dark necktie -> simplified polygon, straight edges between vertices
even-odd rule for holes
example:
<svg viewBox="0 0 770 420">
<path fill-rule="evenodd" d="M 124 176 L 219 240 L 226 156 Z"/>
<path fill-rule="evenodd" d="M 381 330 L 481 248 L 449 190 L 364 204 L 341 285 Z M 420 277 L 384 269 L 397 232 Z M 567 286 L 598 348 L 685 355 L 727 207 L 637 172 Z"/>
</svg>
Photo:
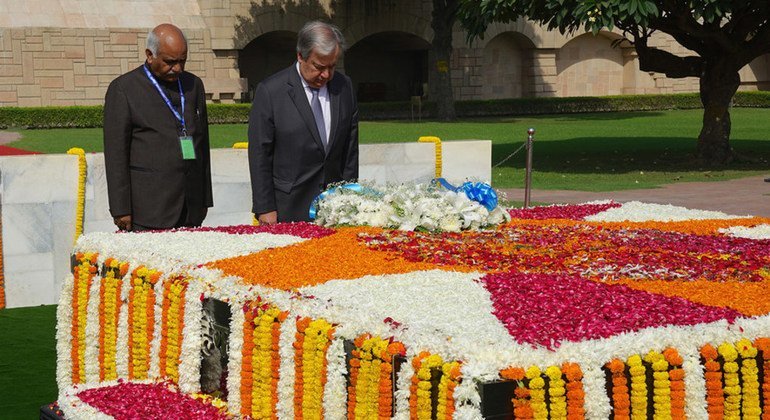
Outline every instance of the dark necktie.
<svg viewBox="0 0 770 420">
<path fill-rule="evenodd" d="M 319 98 L 319 89 L 315 88 L 310 88 L 312 95 L 311 103 L 311 107 L 313 112 L 315 121 L 320 137 L 325 149 L 328 143 L 327 138 L 324 119 L 323 113 Z"/>
</svg>

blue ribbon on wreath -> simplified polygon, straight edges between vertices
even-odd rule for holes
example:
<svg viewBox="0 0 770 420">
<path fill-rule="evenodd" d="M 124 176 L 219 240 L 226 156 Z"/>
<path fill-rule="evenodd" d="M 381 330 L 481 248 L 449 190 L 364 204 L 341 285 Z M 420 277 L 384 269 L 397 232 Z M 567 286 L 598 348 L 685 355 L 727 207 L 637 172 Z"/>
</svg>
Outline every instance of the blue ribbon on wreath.
<svg viewBox="0 0 770 420">
<path fill-rule="evenodd" d="M 464 192 L 469 199 L 477 202 L 484 206 L 488 211 L 492 211 L 497 207 L 498 201 L 498 196 L 494 189 L 488 184 L 480 182 L 466 182 L 458 187 L 453 186 L 445 178 L 437 178 L 433 181 L 438 183 L 445 188 L 454 192 Z"/>
<path fill-rule="evenodd" d="M 317 206 L 319 201 L 323 199 L 330 194 L 334 192 L 339 188 L 348 189 L 358 193 L 368 193 L 379 194 L 370 188 L 364 187 L 357 183 L 349 183 L 333 187 L 322 192 L 313 200 L 309 209 L 309 217 L 312 221 L 316 218 L 317 214 Z"/>
</svg>

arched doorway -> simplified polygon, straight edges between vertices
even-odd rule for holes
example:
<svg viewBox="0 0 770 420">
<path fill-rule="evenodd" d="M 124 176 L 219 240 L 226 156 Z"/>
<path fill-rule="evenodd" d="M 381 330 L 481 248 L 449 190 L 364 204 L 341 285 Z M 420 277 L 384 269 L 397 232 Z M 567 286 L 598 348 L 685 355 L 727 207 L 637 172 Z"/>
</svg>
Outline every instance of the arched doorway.
<svg viewBox="0 0 770 420">
<path fill-rule="evenodd" d="M 622 52 L 620 48 L 613 48 L 610 39 L 601 35 L 584 34 L 573 39 L 563 46 L 557 53 L 556 60 L 558 80 L 557 84 L 558 96 L 566 97 L 571 96 L 589 96 L 618 95 L 623 93 L 624 81 Z"/>
<path fill-rule="evenodd" d="M 757 58 L 740 70 L 741 86 L 741 90 L 770 90 L 770 54 L 765 54 Z"/>
<path fill-rule="evenodd" d="M 259 82 L 276 72 L 288 66 L 296 60 L 296 33 L 289 31 L 274 31 L 262 35 L 256 38 L 239 51 L 239 59 L 240 77 L 248 79 L 248 97 L 243 100 L 251 101 L 255 89 Z"/>
<path fill-rule="evenodd" d="M 482 99 L 494 99 L 515 98 L 526 96 L 523 88 L 524 84 L 524 69 L 528 68 L 531 61 L 531 42 L 522 35 L 514 32 L 507 32 L 498 35 L 493 38 L 484 46 L 483 57 L 482 75 L 483 79 L 482 94 Z"/>
<path fill-rule="evenodd" d="M 406 101 L 412 96 L 421 96 L 423 92 L 423 84 L 428 82 L 428 52 L 431 46 L 428 42 L 415 35 L 403 32 L 381 32 L 366 37 L 352 45 L 345 54 L 345 72 L 352 80 L 360 102 L 394 101 Z"/>
</svg>

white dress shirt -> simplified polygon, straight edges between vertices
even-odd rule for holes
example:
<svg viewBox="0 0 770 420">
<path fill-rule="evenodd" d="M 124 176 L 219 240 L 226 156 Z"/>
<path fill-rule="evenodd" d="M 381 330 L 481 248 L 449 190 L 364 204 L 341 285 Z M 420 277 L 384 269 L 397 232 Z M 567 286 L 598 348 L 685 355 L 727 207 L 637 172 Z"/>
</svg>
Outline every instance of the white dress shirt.
<svg viewBox="0 0 770 420">
<path fill-rule="evenodd" d="M 318 94 L 323 114 L 325 130 L 326 132 L 326 138 L 330 140 L 331 117 L 330 112 L 331 111 L 330 104 L 330 100 L 327 86 L 325 85 L 320 88 Z M 308 103 L 312 106 L 311 102 L 312 96 L 311 86 L 303 78 L 299 68 L 299 62 L 297 62 L 296 69 L 302 82 Z"/>
</svg>

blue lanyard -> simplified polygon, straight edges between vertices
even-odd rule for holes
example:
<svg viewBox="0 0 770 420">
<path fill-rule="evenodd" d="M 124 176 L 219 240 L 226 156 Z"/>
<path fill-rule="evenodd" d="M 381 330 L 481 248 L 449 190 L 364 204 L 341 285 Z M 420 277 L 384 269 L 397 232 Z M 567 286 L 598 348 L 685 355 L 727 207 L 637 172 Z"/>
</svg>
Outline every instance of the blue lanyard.
<svg viewBox="0 0 770 420">
<path fill-rule="evenodd" d="M 174 107 L 169 99 L 150 72 L 145 64 L 143 68 L 148 78 L 154 86 L 165 102 L 168 107 L 174 115 L 177 120 L 181 123 L 182 129 L 182 135 L 187 136 L 186 126 L 184 118 L 185 104 L 185 99 L 182 87 L 180 78 L 177 79 L 181 101 L 181 116 Z"/>
</svg>

